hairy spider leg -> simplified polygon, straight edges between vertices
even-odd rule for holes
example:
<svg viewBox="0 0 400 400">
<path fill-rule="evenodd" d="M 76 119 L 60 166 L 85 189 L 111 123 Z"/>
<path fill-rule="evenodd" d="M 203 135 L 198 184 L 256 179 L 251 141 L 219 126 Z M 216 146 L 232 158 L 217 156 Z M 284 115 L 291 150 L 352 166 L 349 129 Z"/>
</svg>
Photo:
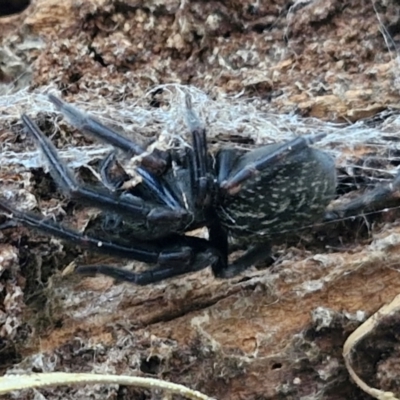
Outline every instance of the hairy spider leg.
<svg viewBox="0 0 400 400">
<path fill-rule="evenodd" d="M 143 148 L 127 138 L 104 125 L 91 116 L 81 111 L 77 108 L 65 102 L 53 95 L 49 94 L 49 99 L 72 125 L 79 130 L 92 135 L 128 153 L 135 155 L 140 155 L 146 153 Z M 160 173 L 165 170 L 167 164 L 165 160 L 152 154 L 144 156 L 141 162 L 143 166 L 155 173 Z"/>
<path fill-rule="evenodd" d="M 220 188 L 229 195 L 234 195 L 240 191 L 243 183 L 247 180 L 252 178 L 262 171 L 272 166 L 277 164 L 288 157 L 297 153 L 324 137 L 327 134 L 320 134 L 309 137 L 298 137 L 283 144 L 274 151 L 249 164 L 231 177 L 225 177 L 228 179 L 220 182 Z M 223 171 L 228 171 L 227 167 L 222 165 Z M 226 162 L 229 160 L 223 160 Z"/>
<path fill-rule="evenodd" d="M 45 156 L 50 166 L 50 173 L 55 181 L 68 197 L 81 200 L 92 206 L 107 210 L 112 210 L 117 213 L 125 215 L 131 218 L 138 219 L 150 225 L 154 223 L 158 226 L 163 225 L 171 232 L 177 231 L 187 224 L 191 222 L 191 216 L 183 208 L 174 209 L 149 203 L 138 197 L 131 195 L 118 195 L 109 191 L 104 187 L 96 190 L 84 188 L 77 182 L 72 172 L 61 160 L 54 145 L 50 141 L 40 130 L 34 122 L 27 116 L 23 115 L 22 120 L 27 130 L 35 139 Z"/>
<path fill-rule="evenodd" d="M 100 265 L 79 266 L 75 271 L 84 274 L 100 273 L 118 279 L 141 285 L 153 283 L 171 277 L 206 268 L 210 263 L 215 261 L 219 256 L 218 251 L 210 247 L 208 241 L 200 238 L 174 235 L 163 241 L 143 241 L 132 239 L 129 247 L 117 243 L 88 236 L 67 228 L 56 222 L 45 219 L 37 215 L 17 210 L 9 206 L 7 201 L 0 197 L 0 210 L 13 219 L 24 225 L 54 236 L 77 244 L 83 248 L 113 256 L 140 261 L 157 265 L 152 270 L 136 273 L 120 269 L 116 267 Z"/>
<path fill-rule="evenodd" d="M 331 222 L 359 215 L 366 212 L 372 212 L 378 210 L 382 210 L 399 205 L 400 197 L 400 170 L 393 180 L 393 181 L 388 184 L 380 185 L 372 190 L 368 191 L 362 195 L 355 199 L 350 201 L 346 204 L 335 207 L 331 210 L 326 212 L 322 222 L 324 223 Z"/>
</svg>

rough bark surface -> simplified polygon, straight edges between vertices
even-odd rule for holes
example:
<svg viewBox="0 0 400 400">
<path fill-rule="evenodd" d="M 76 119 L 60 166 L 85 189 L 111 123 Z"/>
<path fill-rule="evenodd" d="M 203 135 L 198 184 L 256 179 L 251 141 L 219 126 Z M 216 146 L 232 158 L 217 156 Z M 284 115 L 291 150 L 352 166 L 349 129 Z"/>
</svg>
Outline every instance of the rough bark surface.
<svg viewBox="0 0 400 400">
<path fill-rule="evenodd" d="M 208 270 L 144 288 L 114 283 L 105 277 L 85 278 L 60 273 L 73 261 L 96 262 L 95 255 L 83 255 L 78 249 L 16 226 L 0 231 L 0 373 L 23 371 L 62 371 L 149 375 L 184 384 L 221 400 L 258 399 L 369 399 L 349 379 L 341 355 L 343 341 L 364 319 L 399 293 L 400 229 L 396 209 L 373 217 L 366 226 L 363 217 L 346 225 L 322 227 L 307 240 L 287 243 L 275 251 L 281 256 L 272 268 L 247 272 L 234 280 L 216 280 Z M 34 91 L 49 86 L 61 92 L 66 100 L 89 102 L 94 110 L 107 103 L 139 100 L 155 85 L 174 83 L 194 85 L 216 100 L 228 94 L 253 99 L 259 109 L 277 113 L 292 113 L 333 122 L 356 122 L 369 117 L 369 126 L 384 126 L 386 117 L 396 118 L 400 93 L 397 50 L 399 37 L 400 7 L 396 1 L 329 0 L 311 1 L 237 1 L 34 0 L 22 14 L 0 18 L 0 94 L 4 96 L 27 87 Z M 38 167 L 14 170 L 2 167 L 0 180 L 3 187 L 17 192 L 27 208 L 39 207 L 70 222 L 84 225 L 88 216 L 82 208 L 68 207 L 69 202 L 58 194 L 49 176 Z M 398 318 L 392 318 L 376 338 L 363 344 L 356 362 L 365 379 L 386 390 L 400 391 L 395 370 L 398 363 Z M 41 390 L 45 399 L 161 399 L 163 394 L 124 387 L 90 386 Z M 26 150 L 17 118 L 9 118 L 0 128 L 0 140 L 16 153 Z M 38 119 L 59 147 L 81 143 L 83 137 L 75 131 L 52 132 L 45 115 Z M 380 152 L 389 158 L 375 167 L 386 171 L 398 165 L 397 132 L 387 131 L 390 143 Z M 346 156 L 363 164 L 368 144 L 347 150 Z M 9 398 L 28 399 L 39 398 L 37 393 L 25 390 Z M 155 94 L 148 102 L 149 108 L 163 103 Z M 239 141 L 240 132 L 231 132 L 232 138 Z M 3 117 L 10 110 L 5 106 L 0 108 Z"/>
</svg>

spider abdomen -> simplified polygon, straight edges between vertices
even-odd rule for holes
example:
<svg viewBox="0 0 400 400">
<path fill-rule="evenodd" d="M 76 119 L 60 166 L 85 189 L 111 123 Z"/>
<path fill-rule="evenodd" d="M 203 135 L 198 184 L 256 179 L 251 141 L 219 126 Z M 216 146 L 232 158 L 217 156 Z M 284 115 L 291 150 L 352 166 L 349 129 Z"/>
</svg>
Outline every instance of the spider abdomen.
<svg viewBox="0 0 400 400">
<path fill-rule="evenodd" d="M 335 194 L 336 182 L 336 176 L 334 162 L 331 156 L 324 152 L 310 147 L 307 147 L 301 151 L 283 159 L 270 167 L 258 173 L 252 178 L 245 181 L 238 193 L 224 198 L 218 212 L 222 223 L 234 237 L 245 238 L 254 241 L 262 241 L 269 237 L 290 232 L 294 232 L 305 226 L 310 225 L 321 219 L 327 206 Z M 230 174 L 231 177 L 244 166 L 275 150 L 278 145 L 269 145 L 242 155 L 235 163 Z"/>
</svg>

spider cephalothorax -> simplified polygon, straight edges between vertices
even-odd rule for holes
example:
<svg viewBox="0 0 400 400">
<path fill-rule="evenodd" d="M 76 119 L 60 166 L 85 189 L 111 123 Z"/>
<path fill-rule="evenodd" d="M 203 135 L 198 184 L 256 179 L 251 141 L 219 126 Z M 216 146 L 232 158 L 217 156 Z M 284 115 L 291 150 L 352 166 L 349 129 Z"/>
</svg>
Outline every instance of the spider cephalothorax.
<svg viewBox="0 0 400 400">
<path fill-rule="evenodd" d="M 269 244 L 278 233 L 296 230 L 324 219 L 349 215 L 369 207 L 375 207 L 383 198 L 388 199 L 398 183 L 398 178 L 391 187 L 381 187 L 354 201 L 344 208 L 335 210 L 325 215 L 325 209 L 335 194 L 336 178 L 334 162 L 327 153 L 310 147 L 321 135 L 294 139 L 282 144 L 267 145 L 252 151 L 224 148 L 212 155 L 208 150 L 205 130 L 187 101 L 187 120 L 192 140 L 192 147 L 148 154 L 137 144 L 106 127 L 74 107 L 51 95 L 50 100 L 75 127 L 112 145 L 128 155 L 142 155 L 141 160 L 135 171 L 142 179 L 137 185 L 128 185 L 131 177 L 118 162 L 114 152 L 105 158 L 100 169 L 101 183 L 91 187 L 79 183 L 70 169 L 61 161 L 54 146 L 27 115 L 22 115 L 22 121 L 27 131 L 33 136 L 47 159 L 51 175 L 61 190 L 70 198 L 116 216 L 113 224 L 105 224 L 99 237 L 82 234 L 35 214 L 22 212 L 10 207 L 7 200 L 0 198 L 0 210 L 18 222 L 57 237 L 74 242 L 82 247 L 116 256 L 145 262 L 155 265 L 146 271 L 137 273 L 104 265 L 79 266 L 76 271 L 82 273 L 100 273 L 141 285 L 147 284 L 211 266 L 216 277 L 230 277 L 267 258 L 270 252 Z M 249 249 L 232 264 L 228 264 L 229 236 Z M 207 227 L 209 234 L 208 240 L 184 234 L 198 227 Z"/>
</svg>

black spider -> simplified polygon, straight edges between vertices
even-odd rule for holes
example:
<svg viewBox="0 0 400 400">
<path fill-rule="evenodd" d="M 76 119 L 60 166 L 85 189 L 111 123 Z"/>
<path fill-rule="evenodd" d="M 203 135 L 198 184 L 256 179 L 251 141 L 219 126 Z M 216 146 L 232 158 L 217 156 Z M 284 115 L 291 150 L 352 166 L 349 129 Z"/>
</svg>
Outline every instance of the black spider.
<svg viewBox="0 0 400 400">
<path fill-rule="evenodd" d="M 99 237 L 82 234 L 35 214 L 19 211 L 10 206 L 7 200 L 0 198 L 0 210 L 22 224 L 75 243 L 85 248 L 115 256 L 132 259 L 156 265 L 143 272 L 137 273 L 104 265 L 79 266 L 75 271 L 88 274 L 100 273 L 125 281 L 144 285 L 211 266 L 215 277 L 229 278 L 270 256 L 270 241 L 283 232 L 293 231 L 322 220 L 330 220 L 358 214 L 363 210 L 377 209 L 396 199 L 400 178 L 396 178 L 391 185 L 381 186 L 341 208 L 325 213 L 326 207 L 335 195 L 336 179 L 334 162 L 328 154 L 308 146 L 323 136 L 297 138 L 282 144 L 267 145 L 252 151 L 224 148 L 212 156 L 207 149 L 206 133 L 187 100 L 187 120 L 192 139 L 192 147 L 148 154 L 137 144 L 106 127 L 74 107 L 51 95 L 50 100 L 76 128 L 105 141 L 129 155 L 142 155 L 141 161 L 136 170 L 142 181 L 135 185 L 130 184 L 131 177 L 121 166 L 113 153 L 106 157 L 100 169 L 102 180 L 97 186 L 87 187 L 80 184 L 70 169 L 61 161 L 54 146 L 27 115 L 23 115 L 22 120 L 26 129 L 35 139 L 47 159 L 53 179 L 69 198 L 103 210 L 106 215 L 116 215 L 112 224 L 106 222 Z M 242 246 L 247 246 L 248 250 L 232 264 L 228 264 L 228 236 L 232 237 Z M 205 225 L 210 235 L 208 240 L 184 234 Z"/>
</svg>

